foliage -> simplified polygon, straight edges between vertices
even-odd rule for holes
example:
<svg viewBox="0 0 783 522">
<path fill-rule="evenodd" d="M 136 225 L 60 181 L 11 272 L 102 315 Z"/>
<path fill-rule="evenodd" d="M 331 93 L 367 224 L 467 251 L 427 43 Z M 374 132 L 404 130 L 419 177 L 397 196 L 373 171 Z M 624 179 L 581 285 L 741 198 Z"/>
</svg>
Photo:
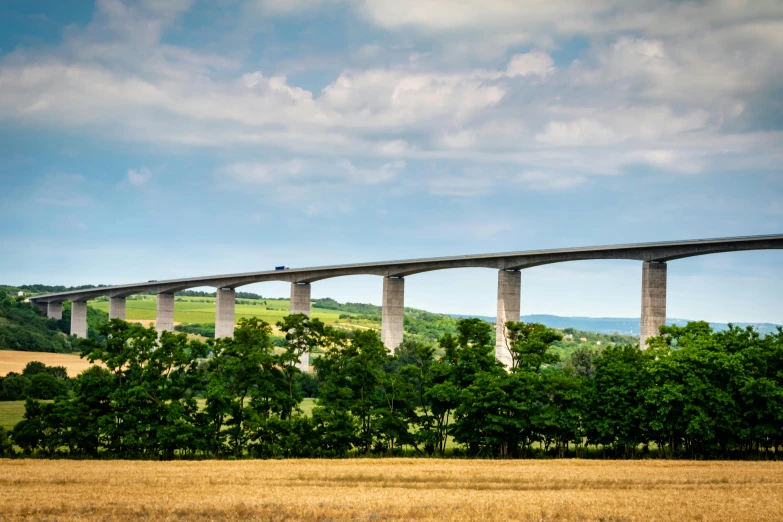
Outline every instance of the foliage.
<svg viewBox="0 0 783 522">
<path fill-rule="evenodd" d="M 70 353 L 73 349 L 70 341 L 58 332 L 58 322 L 43 317 L 35 306 L 12 298 L 4 292 L 0 292 L 0 324 L 0 349 L 37 352 Z"/>
<path fill-rule="evenodd" d="M 191 324 L 175 325 L 174 327 L 175 331 L 192 334 L 214 339 L 215 335 L 215 323 L 208 323 L 206 324 Z"/>
<path fill-rule="evenodd" d="M 28 398 L 49 400 L 58 396 L 68 394 L 72 385 L 72 380 L 68 377 L 66 369 L 61 366 L 49 366 L 37 361 L 31 361 L 26 365 L 21 374 L 11 372 L 4 377 L 0 378 L 0 401 L 6 401 L 23 400 Z"/>
<path fill-rule="evenodd" d="M 257 318 L 241 319 L 234 336 L 202 343 L 168 331 L 159 337 L 154 329 L 115 320 L 100 327 L 100 337 L 81 341 L 82 356 L 98 364 L 75 378 L 70 390 L 62 369 L 31 362 L 23 372 L 2 379 L 2 394 L 27 395 L 24 419 L 15 426 L 10 438 L 26 454 L 162 459 L 194 457 L 234 458 L 333 457 L 354 454 L 396 455 L 405 452 L 442 456 L 451 451 L 463 455 L 500 458 L 585 456 L 588 450 L 626 459 L 652 454 L 667 458 L 776 457 L 783 441 L 783 330 L 763 337 L 750 328 L 714 332 L 707 323 L 662 327 L 660 336 L 651 339 L 646 352 L 633 345 L 607 346 L 601 352 L 580 348 L 562 363 L 555 349 L 562 335 L 539 324 L 507 323 L 513 366 L 506 369 L 496 361 L 492 325 L 480 319 L 457 320 L 455 330 L 440 337 L 437 347 L 408 338 L 392 355 L 374 330 L 341 331 L 301 314 L 285 317 L 276 326 L 287 334 L 280 347 L 274 344 L 271 326 Z M 322 355 L 314 360 L 315 374 L 301 374 L 296 363 L 317 349 Z M 318 396 L 311 416 L 304 415 L 300 406 L 304 395 Z M 29 397 L 54 400 L 47 403 Z"/>
</svg>

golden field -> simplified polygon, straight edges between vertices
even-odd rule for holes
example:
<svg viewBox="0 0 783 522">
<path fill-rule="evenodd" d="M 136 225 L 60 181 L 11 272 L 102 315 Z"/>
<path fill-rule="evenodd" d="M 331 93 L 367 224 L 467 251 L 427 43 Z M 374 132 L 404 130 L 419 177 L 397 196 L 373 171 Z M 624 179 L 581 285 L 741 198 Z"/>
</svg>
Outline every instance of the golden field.
<svg viewBox="0 0 783 522">
<path fill-rule="evenodd" d="M 783 463 L 757 462 L 625 461 L 496 461 L 413 459 L 350 459 L 344 460 L 238 461 L 171 462 L 0 460 L 0 520 L 264 520 L 287 521 L 362 520 L 568 521 L 783 521 Z"/>
<path fill-rule="evenodd" d="M 38 361 L 50 366 L 64 366 L 69 376 L 74 377 L 92 365 L 88 360 L 80 358 L 78 354 L 65 354 L 41 352 L 31 352 L 4 350 L 0 350 L 0 377 L 4 376 L 11 372 L 21 373 L 27 363 L 31 361 Z"/>
</svg>

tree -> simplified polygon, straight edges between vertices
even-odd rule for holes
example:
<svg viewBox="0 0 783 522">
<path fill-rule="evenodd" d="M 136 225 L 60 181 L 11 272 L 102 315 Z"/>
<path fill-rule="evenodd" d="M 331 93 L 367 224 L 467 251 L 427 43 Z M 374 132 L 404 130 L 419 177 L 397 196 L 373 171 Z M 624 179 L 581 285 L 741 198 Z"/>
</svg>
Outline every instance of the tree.
<svg viewBox="0 0 783 522">
<path fill-rule="evenodd" d="M 36 400 L 31 399 L 27 399 L 25 403 L 25 412 L 21 421 L 13 427 L 12 436 L 13 442 L 22 449 L 25 454 L 29 455 L 37 448 L 44 437 L 43 426 L 43 409 L 41 403 Z"/>
<path fill-rule="evenodd" d="M 506 322 L 507 336 L 506 340 L 512 361 L 512 369 L 520 369 L 532 371 L 537 373 L 543 365 L 553 364 L 559 361 L 559 356 L 549 351 L 554 344 L 563 339 L 561 334 L 539 323 Z"/>
<path fill-rule="evenodd" d="M 100 361 L 110 373 L 112 388 L 108 395 L 110 405 L 108 418 L 100 419 L 102 442 L 110 454 L 121 455 L 145 456 L 149 458 L 171 458 L 177 450 L 190 449 L 193 445 L 198 408 L 195 400 L 194 387 L 199 382 L 198 359 L 206 355 L 206 346 L 197 341 L 189 341 L 186 335 L 165 332 L 159 336 L 155 329 L 115 319 L 98 328 L 104 340 L 86 339 L 81 341 L 82 355 L 92 362 Z"/>
<path fill-rule="evenodd" d="M 282 428 L 279 420 L 288 419 L 301 401 L 301 395 L 293 388 L 284 368 L 292 364 L 292 352 L 288 351 L 281 355 L 276 354 L 270 339 L 272 327 L 255 317 L 240 320 L 233 338 L 223 338 L 211 342 L 213 357 L 207 364 L 206 406 L 201 416 L 206 449 L 214 455 L 228 453 L 238 458 L 246 450 L 257 456 L 273 456 L 279 442 L 278 437 Z"/>
<path fill-rule="evenodd" d="M 285 351 L 281 356 L 281 361 L 288 385 L 289 396 L 293 399 L 296 393 L 301 393 L 301 390 L 295 390 L 295 382 L 300 371 L 297 365 L 303 358 L 308 358 L 313 349 L 320 345 L 325 331 L 325 325 L 318 319 L 310 319 L 306 314 L 296 314 L 286 316 L 277 323 L 278 328 L 285 333 Z"/>
<path fill-rule="evenodd" d="M 0 426 L 0 457 L 10 457 L 14 455 L 13 442 L 11 439 L 11 434 L 4 427 Z"/>
<path fill-rule="evenodd" d="M 649 440 L 649 434 L 645 401 L 645 392 L 649 385 L 648 362 L 655 350 L 641 351 L 637 346 L 623 346 L 609 347 L 594 359 L 595 375 L 588 393 L 585 424 L 588 439 L 593 443 L 611 446 L 626 456 L 632 456 L 638 444 L 646 444 Z"/>
<path fill-rule="evenodd" d="M 542 392 L 541 406 L 536 416 L 533 420 L 533 429 L 538 435 L 547 452 L 550 444 L 554 443 L 557 456 L 563 458 L 567 453 L 570 442 L 575 442 L 578 446 L 582 441 L 584 432 L 582 422 L 585 407 L 584 398 L 589 381 L 583 376 L 570 374 L 558 369 L 550 369 L 541 373 L 540 388 Z"/>
<path fill-rule="evenodd" d="M 24 389 L 24 393 L 25 397 L 34 399 L 51 400 L 58 396 L 64 395 L 68 393 L 68 387 L 63 380 L 58 379 L 49 373 L 44 372 L 32 375 Z"/>
<path fill-rule="evenodd" d="M 20 374 L 13 372 L 11 372 L 4 377 L 3 377 L 0 383 L 0 400 L 7 401 L 11 401 L 20 400 L 25 398 L 25 390 L 30 384 L 30 380 L 26 377 Z"/>
</svg>

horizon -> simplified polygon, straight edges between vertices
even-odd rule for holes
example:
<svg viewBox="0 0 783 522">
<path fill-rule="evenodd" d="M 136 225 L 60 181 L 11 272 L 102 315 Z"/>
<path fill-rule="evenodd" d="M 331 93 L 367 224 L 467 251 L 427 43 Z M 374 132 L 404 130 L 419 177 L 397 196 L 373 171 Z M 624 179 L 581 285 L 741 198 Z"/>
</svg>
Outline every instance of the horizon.
<svg viewBox="0 0 783 522">
<path fill-rule="evenodd" d="M 568 2 L 566 10 L 559 4 L 492 3 L 497 9 L 451 0 L 432 0 L 426 17 L 411 5 L 369 0 L 240 0 L 218 6 L 205 0 L 82 0 L 53 5 L 11 0 L 0 7 L 0 218 L 8 226 L 0 230 L 0 269 L 7 284 L 111 284 L 255 271 L 280 265 L 305 267 L 382 260 L 764 234 L 783 229 L 783 37 L 783 5 L 772 1 L 737 5 L 716 0 L 696 4 Z M 783 251 L 756 251 L 708 255 L 669 262 L 667 315 L 725 323 L 783 323 Z M 522 273 L 522 315 L 607 318 L 639 317 L 641 262 L 581 261 L 525 269 Z M 461 269 L 408 276 L 404 305 L 437 313 L 495 316 L 497 279 L 494 269 Z M 311 297 L 380 305 L 382 280 L 376 276 L 354 276 L 314 282 Z M 289 295 L 288 283 L 259 283 L 238 288 L 264 295 Z"/>
</svg>

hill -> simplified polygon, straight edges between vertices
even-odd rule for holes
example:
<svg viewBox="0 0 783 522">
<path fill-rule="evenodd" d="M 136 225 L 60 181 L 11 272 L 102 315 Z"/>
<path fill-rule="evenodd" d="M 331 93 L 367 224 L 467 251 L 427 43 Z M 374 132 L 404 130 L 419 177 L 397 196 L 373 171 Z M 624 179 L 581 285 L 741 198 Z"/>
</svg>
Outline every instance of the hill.
<svg viewBox="0 0 783 522">
<path fill-rule="evenodd" d="M 28 351 L 70 351 L 70 344 L 63 334 L 68 334 L 70 327 L 70 303 L 64 303 L 62 321 L 50 321 L 38 315 L 34 308 L 9 296 L 5 298 L 6 306 L 0 310 L 0 336 L 0 348 L 9 350 L 13 346 L 33 346 Z M 566 337 L 557 347 L 564 358 L 580 347 L 600 348 L 609 345 L 638 343 L 639 318 L 609 318 L 565 317 L 538 314 L 522 316 L 522 321 L 539 323 L 562 331 Z M 329 297 L 312 300 L 312 316 L 330 325 L 348 330 L 369 328 L 379 330 L 381 326 L 381 306 L 363 303 L 341 303 Z M 175 302 L 175 325 L 176 330 L 207 337 L 214 337 L 215 293 L 192 291 L 178 293 Z M 457 319 L 465 317 L 476 317 L 494 323 L 495 317 L 434 313 L 406 306 L 404 322 L 405 340 L 432 344 L 446 333 L 456 333 Z M 288 314 L 290 300 L 266 297 L 249 292 L 238 294 L 236 302 L 236 318 L 257 317 L 273 325 Z M 150 324 L 156 320 L 156 296 L 149 294 L 129 296 L 126 307 L 127 320 Z M 91 331 L 108 317 L 108 298 L 91 299 L 88 309 L 88 326 Z M 0 287 L 14 293 L 19 290 L 43 292 L 57 291 L 67 288 L 62 286 L 27 285 L 22 287 Z M 751 323 L 753 327 L 763 332 L 774 332 L 775 325 L 764 323 Z M 668 319 L 669 324 L 684 325 L 687 321 L 680 319 Z M 713 329 L 720 330 L 727 328 L 726 324 L 712 323 Z M 7 329 L 25 325 L 23 329 L 10 333 Z M 26 339 L 13 343 L 9 341 L 13 337 Z M 10 307 L 18 311 L 12 313 Z"/>
<path fill-rule="evenodd" d="M 0 292 L 0 349 L 11 350 L 41 352 L 66 353 L 73 351 L 71 343 L 63 334 L 62 329 L 64 321 L 52 321 L 41 316 L 36 308 L 29 304 L 20 302 L 9 296 L 4 292 Z"/>
<path fill-rule="evenodd" d="M 637 337 L 639 336 L 640 318 L 602 318 L 580 317 L 567 317 L 541 314 L 523 315 L 521 319 L 526 322 L 534 322 L 544 324 L 549 327 L 558 329 L 569 328 L 574 328 L 584 331 L 608 334 L 617 333 Z M 774 332 L 778 325 L 770 323 L 732 323 L 736 326 L 743 327 L 750 326 L 762 333 Z M 458 314 L 449 314 L 453 318 L 476 317 L 495 323 L 495 316 L 482 316 Z M 667 318 L 668 325 L 684 326 L 692 320 L 677 318 Z M 716 331 L 723 331 L 728 329 L 728 323 L 711 322 L 710 326 Z"/>
</svg>

